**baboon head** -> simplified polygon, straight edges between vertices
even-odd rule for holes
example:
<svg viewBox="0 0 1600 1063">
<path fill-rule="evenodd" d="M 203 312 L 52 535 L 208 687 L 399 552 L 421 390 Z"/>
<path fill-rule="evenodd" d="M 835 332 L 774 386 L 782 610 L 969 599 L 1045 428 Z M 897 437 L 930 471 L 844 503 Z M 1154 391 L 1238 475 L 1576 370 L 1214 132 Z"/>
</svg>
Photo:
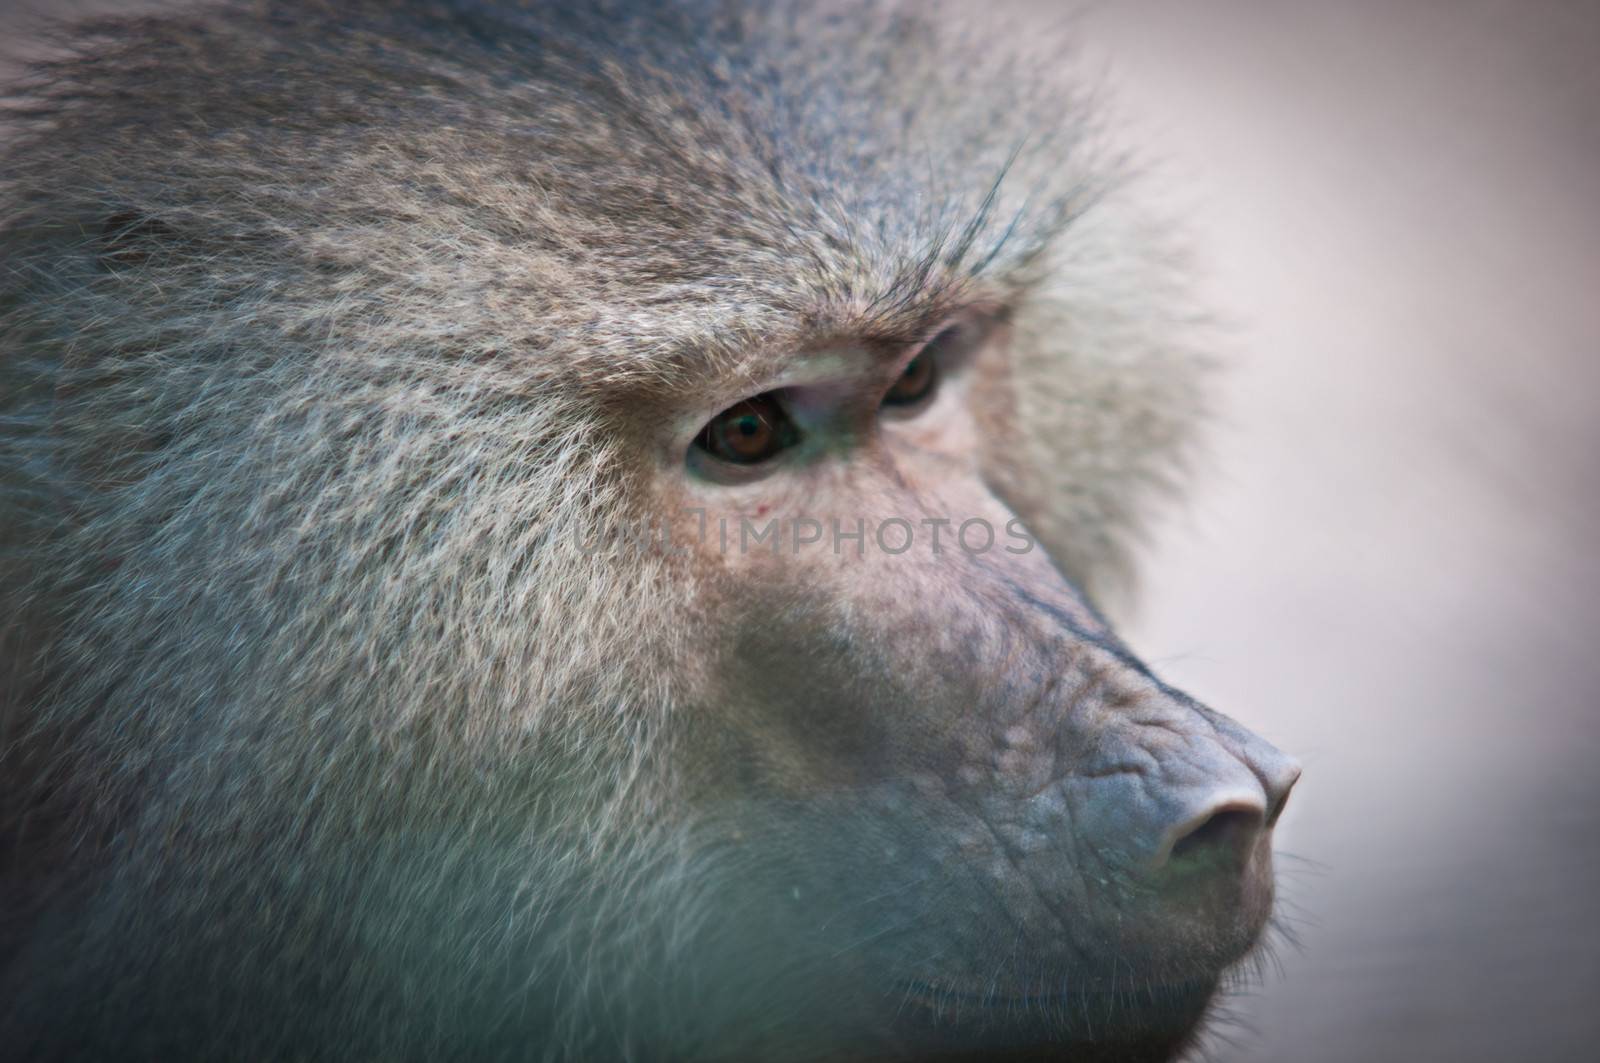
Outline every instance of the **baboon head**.
<svg viewBox="0 0 1600 1063">
<path fill-rule="evenodd" d="M 1161 1060 L 1182 1049 L 1225 974 L 1253 949 L 1272 908 L 1271 831 L 1299 771 L 1289 757 L 1151 675 L 1090 602 L 1121 585 L 1146 502 L 1172 483 L 1202 401 L 1204 366 L 1169 236 L 1145 218 L 1078 94 L 1054 81 L 1058 39 L 1014 42 L 904 9 L 802 5 L 303 2 L 233 4 L 83 25 L 18 90 L 0 184 L 4 694 L 7 923 L 0 1034 L 39 1053 L 347 1057 L 897 1058 L 956 1052 Z"/>
</svg>

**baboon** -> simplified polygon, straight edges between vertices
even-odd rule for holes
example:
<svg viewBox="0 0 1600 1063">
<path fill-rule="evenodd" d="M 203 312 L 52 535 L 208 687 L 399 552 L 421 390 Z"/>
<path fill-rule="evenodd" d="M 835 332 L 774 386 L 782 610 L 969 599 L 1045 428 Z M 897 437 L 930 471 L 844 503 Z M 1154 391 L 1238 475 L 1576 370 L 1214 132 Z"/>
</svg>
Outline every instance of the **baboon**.
<svg viewBox="0 0 1600 1063">
<path fill-rule="evenodd" d="M 0 177 L 0 587 L 3 802 L 0 1052 L 24 1058 L 890 1059 L 948 1055 L 1157 1060 L 1185 1050 L 1214 996 L 1262 937 L 1272 904 L 1270 833 L 1299 769 L 1284 753 L 1154 678 L 1090 603 L 1123 587 L 1146 510 L 1178 483 L 1206 404 L 1207 345 L 1170 228 L 1139 206 L 1138 181 L 1098 132 L 1090 93 L 1065 81 L 1057 36 L 1023 39 L 911 5 L 529 0 L 259 0 L 86 20 L 62 30 L 9 96 Z"/>
</svg>

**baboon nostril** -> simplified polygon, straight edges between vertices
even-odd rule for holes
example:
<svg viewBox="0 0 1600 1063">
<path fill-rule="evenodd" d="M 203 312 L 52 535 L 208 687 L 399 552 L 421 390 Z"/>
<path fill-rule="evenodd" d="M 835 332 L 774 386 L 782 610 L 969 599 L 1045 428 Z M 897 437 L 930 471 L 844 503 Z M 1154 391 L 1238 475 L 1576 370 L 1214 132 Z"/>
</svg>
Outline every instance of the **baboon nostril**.
<svg viewBox="0 0 1600 1063">
<path fill-rule="evenodd" d="M 1173 864 L 1196 865 L 1219 862 L 1242 864 L 1248 858 L 1265 826 L 1262 807 L 1254 804 L 1231 803 L 1194 818 L 1172 830 L 1164 854 L 1155 862 L 1158 868 Z"/>
</svg>

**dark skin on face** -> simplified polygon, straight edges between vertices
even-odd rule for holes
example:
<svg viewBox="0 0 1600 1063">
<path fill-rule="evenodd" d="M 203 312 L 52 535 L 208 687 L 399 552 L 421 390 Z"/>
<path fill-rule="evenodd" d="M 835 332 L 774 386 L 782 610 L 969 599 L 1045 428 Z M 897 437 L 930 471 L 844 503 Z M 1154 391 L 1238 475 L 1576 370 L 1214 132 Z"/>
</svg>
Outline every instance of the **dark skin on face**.
<svg viewBox="0 0 1600 1063">
<path fill-rule="evenodd" d="M 936 325 L 929 340 L 880 355 L 864 344 L 837 343 L 790 367 L 786 376 L 713 414 L 680 411 L 666 422 L 704 424 L 662 445 L 687 457 L 657 477 L 665 508 L 698 511 L 678 531 L 706 585 L 703 620 L 719 648 L 697 697 L 721 708 L 694 744 L 709 757 L 684 769 L 699 789 L 697 804 L 744 808 L 735 842 L 796 855 L 773 870 L 773 906 L 752 934 L 788 926 L 789 948 L 828 953 L 830 976 L 850 1001 L 835 1014 L 873 1029 L 885 1052 L 1058 1053 L 1064 1045 L 1096 1043 L 1109 1059 L 1168 1058 L 1192 1034 L 1222 973 L 1254 944 L 1271 908 L 1270 832 L 1299 768 L 1270 746 L 1154 679 L 1031 540 L 1002 538 L 985 550 L 980 527 L 1026 531 L 985 482 L 976 457 L 989 410 L 980 382 L 1009 342 L 1003 314 L 974 311 Z M 915 525 L 909 549 L 903 527 L 873 535 L 898 517 Z M 834 536 L 863 520 L 865 543 Z M 776 520 L 777 542 L 747 537 Z"/>
</svg>

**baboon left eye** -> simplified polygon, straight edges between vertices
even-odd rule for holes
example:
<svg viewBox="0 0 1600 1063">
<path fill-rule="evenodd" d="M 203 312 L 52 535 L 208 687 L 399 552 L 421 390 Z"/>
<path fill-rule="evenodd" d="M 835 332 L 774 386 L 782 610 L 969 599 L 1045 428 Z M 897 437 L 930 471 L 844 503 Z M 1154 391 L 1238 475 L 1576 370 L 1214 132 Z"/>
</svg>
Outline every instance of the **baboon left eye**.
<svg viewBox="0 0 1600 1063">
<path fill-rule="evenodd" d="M 882 404 L 886 406 L 909 406 L 921 401 L 932 393 L 937 383 L 938 367 L 933 353 L 930 349 L 937 341 L 937 337 L 905 367 L 901 375 L 883 397 Z"/>
<path fill-rule="evenodd" d="M 881 405 L 885 407 L 911 407 L 924 403 L 937 391 L 944 372 L 966 364 L 982 343 L 989 330 L 982 319 L 964 318 L 947 325 L 924 344 L 883 397 Z"/>
</svg>

